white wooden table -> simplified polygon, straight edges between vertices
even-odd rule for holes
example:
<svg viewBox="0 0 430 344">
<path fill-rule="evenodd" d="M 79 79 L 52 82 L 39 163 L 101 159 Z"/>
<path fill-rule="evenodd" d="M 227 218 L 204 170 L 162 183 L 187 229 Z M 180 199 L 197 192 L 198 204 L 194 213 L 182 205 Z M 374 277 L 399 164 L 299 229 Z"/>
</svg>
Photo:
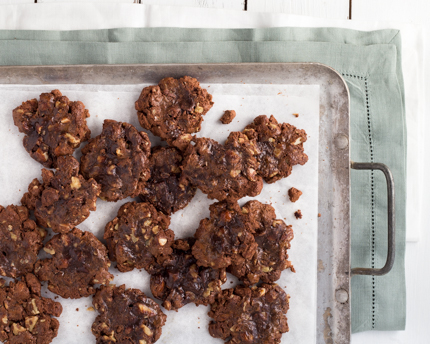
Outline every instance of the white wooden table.
<svg viewBox="0 0 430 344">
<path fill-rule="evenodd" d="M 269 0 L 0 0 L 0 4 L 35 3 L 62 2 L 111 2 L 152 4 L 178 6 L 189 6 L 213 8 L 221 8 L 251 11 L 297 14 L 333 19 L 372 20 L 396 20 L 423 23 L 425 30 L 425 43 L 430 37 L 430 24 L 429 20 L 430 6 L 430 1 L 425 0 Z M 352 335 L 352 344 L 390 344 L 394 343 L 409 344 L 423 344 L 430 343 L 430 273 L 428 268 L 430 260 L 430 233 L 426 224 L 430 223 L 430 212 L 426 211 L 422 220 L 423 226 L 419 243 L 407 243 L 406 258 L 407 304 L 407 320 L 406 331 L 396 332 L 367 332 Z M 426 42 L 424 62 L 426 66 L 425 73 L 426 90 L 430 90 L 430 48 Z M 430 170 L 430 153 L 428 149 L 423 158 L 426 162 L 426 170 Z M 430 194 L 428 191 L 425 201 L 426 209 L 430 209 Z M 423 186 L 423 190 L 430 190 L 430 180 L 428 177 Z M 430 118 L 426 115 L 427 121 L 424 126 L 430 130 Z M 427 135 L 425 147 L 430 147 L 430 135 Z M 393 307 L 393 312 L 397 311 Z"/>
</svg>

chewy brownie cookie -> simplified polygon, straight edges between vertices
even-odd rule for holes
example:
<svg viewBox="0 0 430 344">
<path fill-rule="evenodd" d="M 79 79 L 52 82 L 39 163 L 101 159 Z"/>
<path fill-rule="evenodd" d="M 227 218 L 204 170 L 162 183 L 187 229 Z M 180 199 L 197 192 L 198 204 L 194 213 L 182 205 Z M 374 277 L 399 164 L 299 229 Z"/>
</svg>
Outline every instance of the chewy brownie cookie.
<svg viewBox="0 0 430 344">
<path fill-rule="evenodd" d="M 75 227 L 71 232 L 56 235 L 45 245 L 44 251 L 52 255 L 52 258 L 38 261 L 35 266 L 35 273 L 40 281 L 48 281 L 48 290 L 65 298 L 70 298 L 74 299 L 82 297 L 86 297 L 95 293 L 94 284 L 107 284 L 114 278 L 108 271 L 110 264 L 105 246 L 90 232 L 84 232 Z"/>
<path fill-rule="evenodd" d="M 283 270 L 289 268 L 294 272 L 294 268 L 288 258 L 287 250 L 291 247 L 290 243 L 294 236 L 291 224 L 288 226 L 281 220 L 276 218 L 275 212 L 272 206 L 268 204 L 263 204 L 255 200 L 246 203 L 242 208 L 242 212 L 248 215 L 255 240 L 258 246 L 254 254 L 251 259 L 243 259 L 232 261 L 232 265 L 227 270 L 237 277 L 247 285 L 255 284 L 261 281 L 266 283 L 278 280 Z"/>
<path fill-rule="evenodd" d="M 254 143 L 249 140 L 245 135 L 239 132 L 233 132 L 229 136 L 225 144 L 222 145 L 212 139 L 204 138 L 200 138 L 194 139 L 195 145 L 190 145 L 186 151 L 181 184 L 186 185 L 190 184 L 196 186 L 211 199 L 234 201 L 245 196 L 256 196 L 261 192 L 263 185 L 263 181 L 261 177 L 257 175 L 258 163 L 254 155 L 256 153 Z"/>
<path fill-rule="evenodd" d="M 23 140 L 24 148 L 30 153 L 31 157 L 42 164 L 46 167 L 56 167 L 58 157 L 73 154 L 74 150 L 83 142 L 89 139 L 91 133 L 87 126 L 86 118 L 90 116 L 83 103 L 79 101 L 72 102 L 58 90 L 54 90 L 50 93 L 41 93 L 39 102 L 35 99 L 30 100 L 13 110 L 13 115 L 14 123 L 22 133 L 26 134 Z"/>
<path fill-rule="evenodd" d="M 164 262 L 157 273 L 151 275 L 150 283 L 151 291 L 154 297 L 163 301 L 163 306 L 168 310 L 176 310 L 189 303 L 193 302 L 197 305 L 207 305 L 213 303 L 216 297 L 221 291 L 221 285 L 225 283 L 226 279 L 226 274 L 225 269 L 213 269 L 210 267 L 200 267 L 196 265 L 196 260 L 191 253 L 191 248 L 196 240 L 192 238 L 176 240 L 173 246 L 174 249 L 170 259 Z"/>
<path fill-rule="evenodd" d="M 235 110 L 226 110 L 220 119 L 220 121 L 224 124 L 228 124 L 232 122 L 236 115 L 236 114 Z"/>
<path fill-rule="evenodd" d="M 119 209 L 117 217 L 108 223 L 105 228 L 104 239 L 106 240 L 110 259 L 117 262 L 117 268 L 122 272 L 132 271 L 135 268 L 139 269 L 143 268 L 150 272 L 156 263 L 161 263 L 168 255 L 172 253 L 172 246 L 174 239 L 174 232 L 167 227 L 170 225 L 170 218 L 157 210 L 149 203 L 142 203 L 130 202 L 125 204 Z"/>
<path fill-rule="evenodd" d="M 274 116 L 268 117 L 264 115 L 255 118 L 252 124 L 246 126 L 243 132 L 249 139 L 257 141 L 257 152 L 256 157 L 260 165 L 257 171 L 267 183 L 272 183 L 291 174 L 293 166 L 298 164 L 303 165 L 307 162 L 308 158 L 304 151 L 303 144 L 307 139 L 306 132 L 295 127 L 287 123 L 278 124 Z"/>
<path fill-rule="evenodd" d="M 209 331 L 212 337 L 224 339 L 226 343 L 245 344 L 280 344 L 282 334 L 289 331 L 286 314 L 289 308 L 289 297 L 277 284 L 262 284 L 261 287 L 253 287 L 237 286 L 236 288 L 224 290 L 215 303 L 211 305 L 211 311 L 207 314 L 214 319 L 209 325 Z"/>
<path fill-rule="evenodd" d="M 62 307 L 60 303 L 47 298 L 41 297 L 41 284 L 33 274 L 28 274 L 19 281 L 11 282 L 6 286 L 6 280 L 0 279 L 0 311 L 0 340 L 6 344 L 48 344 L 57 336 L 59 325 L 58 320 L 51 317 L 52 316 L 59 317 L 62 312 Z"/>
<path fill-rule="evenodd" d="M 157 86 L 151 86 L 144 88 L 135 104 L 139 121 L 141 126 L 172 145 L 182 150 L 186 148 L 191 140 L 191 134 L 198 132 L 201 128 L 202 118 L 213 106 L 212 97 L 206 90 L 201 88 L 199 82 L 194 78 L 185 76 L 177 80 L 171 77 L 162 79 Z"/>
<path fill-rule="evenodd" d="M 143 190 L 144 184 L 150 176 L 148 166 L 148 157 L 150 154 L 151 143 L 146 133 L 137 131 L 135 127 L 127 123 L 110 120 L 105 120 L 103 124 L 103 129 L 100 135 L 90 140 L 88 144 L 82 149 L 81 166 L 82 174 L 87 178 L 94 178 L 101 186 L 100 198 L 109 201 L 116 201 L 128 197 L 137 197 Z"/>
<path fill-rule="evenodd" d="M 299 190 L 293 187 L 291 187 L 288 191 L 288 195 L 291 202 L 295 202 L 299 199 L 302 194 L 303 193 Z"/>
<path fill-rule="evenodd" d="M 191 185 L 184 185 L 179 182 L 182 172 L 180 168 L 183 158 L 181 152 L 177 149 L 173 147 L 154 147 L 149 162 L 151 177 L 147 182 L 141 195 L 141 199 L 152 204 L 159 210 L 169 215 L 181 209 L 185 208 L 194 196 L 196 192 L 196 188 Z"/>
<path fill-rule="evenodd" d="M 28 187 L 28 191 L 21 200 L 22 204 L 35 211 L 35 216 L 38 224 L 43 227 L 50 227 L 54 232 L 61 233 L 65 233 L 88 218 L 91 211 L 96 210 L 96 203 L 97 197 L 100 193 L 100 187 L 93 178 L 86 180 L 79 172 L 79 163 L 73 156 L 64 156 L 57 159 L 58 164 L 57 171 L 53 172 L 46 169 L 42 169 L 42 184 L 38 179 L 34 179 Z"/>
<path fill-rule="evenodd" d="M 210 205 L 210 218 L 202 219 L 195 235 L 196 241 L 192 249 L 192 253 L 197 260 L 199 266 L 211 267 L 215 269 L 224 268 L 234 263 L 242 262 L 251 259 L 254 255 L 257 249 L 257 245 L 252 234 L 251 225 L 247 215 L 243 213 L 241 209 L 237 203 L 218 202 Z"/>
<path fill-rule="evenodd" d="M 163 326 L 166 320 L 166 316 L 155 302 L 138 289 L 125 289 L 125 284 L 119 287 L 111 286 L 103 286 L 96 292 L 92 302 L 96 310 L 100 313 L 95 320 L 92 326 L 92 332 L 96 338 L 96 344 L 102 344 L 112 343 L 123 344 L 151 344 L 156 342 L 161 335 Z"/>
<path fill-rule="evenodd" d="M 10 205 L 5 208 L 0 205 L 0 275 L 15 278 L 33 271 L 34 265 L 37 259 L 38 252 L 43 246 L 42 242 L 46 234 L 45 230 L 37 227 L 35 222 L 29 218 L 29 212 L 27 208 L 23 206 Z"/>
</svg>

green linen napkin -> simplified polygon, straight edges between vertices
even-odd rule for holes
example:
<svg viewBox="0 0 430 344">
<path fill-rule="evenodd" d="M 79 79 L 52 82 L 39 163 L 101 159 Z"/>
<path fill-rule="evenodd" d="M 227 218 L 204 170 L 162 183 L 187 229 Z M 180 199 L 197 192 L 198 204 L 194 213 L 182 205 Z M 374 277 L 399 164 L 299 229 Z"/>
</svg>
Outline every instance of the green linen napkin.
<svg viewBox="0 0 430 344">
<path fill-rule="evenodd" d="M 280 62 L 319 62 L 331 66 L 342 74 L 348 85 L 351 96 L 351 160 L 359 162 L 383 162 L 392 170 L 396 185 L 396 259 L 394 267 L 388 275 L 380 277 L 364 276 L 354 276 L 351 281 L 352 331 L 357 332 L 369 330 L 403 330 L 405 325 L 405 273 L 404 269 L 406 182 L 406 129 L 404 107 L 404 88 L 401 68 L 400 35 L 398 30 L 384 30 L 368 32 L 329 28 L 210 29 L 146 28 L 132 29 L 118 29 L 61 32 L 59 31 L 0 31 L 0 65 L 104 64 L 155 63 Z M 383 175 L 379 172 L 351 171 L 351 225 L 352 267 L 382 267 L 386 258 L 386 187 Z"/>
</svg>

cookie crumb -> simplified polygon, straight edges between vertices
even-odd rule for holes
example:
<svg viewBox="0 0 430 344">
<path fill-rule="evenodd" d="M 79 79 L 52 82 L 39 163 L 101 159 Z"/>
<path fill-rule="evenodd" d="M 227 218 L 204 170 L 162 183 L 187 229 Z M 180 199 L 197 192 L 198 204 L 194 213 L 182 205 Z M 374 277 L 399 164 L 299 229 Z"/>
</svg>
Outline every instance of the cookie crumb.
<svg viewBox="0 0 430 344">
<path fill-rule="evenodd" d="M 76 308 L 76 311 L 79 311 L 79 308 Z"/>
<path fill-rule="evenodd" d="M 291 202 L 295 202 L 299 199 L 302 194 L 303 193 L 299 190 L 293 187 L 291 187 L 288 191 L 288 195 Z"/>
<path fill-rule="evenodd" d="M 321 217 L 321 215 L 322 214 L 318 213 L 318 217 Z"/>
<path fill-rule="evenodd" d="M 299 114 L 298 113 L 293 113 L 293 116 L 297 117 L 295 118 L 299 117 Z"/>
<path fill-rule="evenodd" d="M 296 219 L 300 219 L 302 218 L 302 214 L 300 209 L 298 210 L 294 213 L 294 214 L 296 218 Z"/>
<path fill-rule="evenodd" d="M 94 311 L 96 310 L 92 307 L 88 307 L 87 310 L 88 311 Z"/>
<path fill-rule="evenodd" d="M 228 124 L 232 122 L 236 115 L 236 112 L 233 110 L 226 110 L 223 115 L 220 119 L 220 121 L 224 124 Z"/>
</svg>

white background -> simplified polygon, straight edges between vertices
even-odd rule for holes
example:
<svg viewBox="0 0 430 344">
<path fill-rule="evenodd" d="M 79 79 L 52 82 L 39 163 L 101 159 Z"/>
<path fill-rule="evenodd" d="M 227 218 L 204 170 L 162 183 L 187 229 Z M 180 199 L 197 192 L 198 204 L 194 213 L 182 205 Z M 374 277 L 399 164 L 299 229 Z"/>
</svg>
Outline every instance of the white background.
<svg viewBox="0 0 430 344">
<path fill-rule="evenodd" d="M 332 19 L 347 19 L 351 15 L 352 20 L 377 20 L 386 21 L 397 20 L 414 23 L 421 23 L 424 27 L 425 33 L 424 42 L 428 41 L 430 30 L 430 2 L 425 0 L 351 0 L 351 5 L 349 0 L 246 0 L 247 11 L 255 11 L 306 15 Z M 398 332 L 369 332 L 352 335 L 352 344 L 364 344 L 373 343 L 384 344 L 388 343 L 423 344 L 430 342 L 430 310 L 430 276 L 428 265 L 430 258 L 430 232 L 425 224 L 430 223 L 430 212 L 424 211 L 422 217 L 422 224 L 420 240 L 415 243 L 407 243 L 406 256 L 407 302 L 407 318 L 406 331 Z M 177 5 L 245 10 L 245 0 L 141 0 L 143 4 Z M 425 81 L 426 90 L 430 90 L 429 47 L 427 43 L 424 49 Z M 430 209 L 430 196 L 426 191 L 430 189 L 430 181 L 425 179 L 422 186 L 424 193 L 424 209 Z M 430 170 L 430 154 L 427 149 L 423 149 L 422 158 L 425 162 L 425 170 Z M 83 0 L 79 2 L 112 2 L 133 3 L 139 1 L 133 0 Z M 34 3 L 34 0 L 0 0 L 0 4 Z M 430 147 L 430 135 L 426 135 L 423 147 Z M 38 2 L 60 2 L 65 0 L 38 0 Z M 430 129 L 430 122 L 426 115 L 425 128 Z M 427 91 L 426 98 L 430 96 Z M 393 307 L 393 312 L 397 311 Z"/>
</svg>

